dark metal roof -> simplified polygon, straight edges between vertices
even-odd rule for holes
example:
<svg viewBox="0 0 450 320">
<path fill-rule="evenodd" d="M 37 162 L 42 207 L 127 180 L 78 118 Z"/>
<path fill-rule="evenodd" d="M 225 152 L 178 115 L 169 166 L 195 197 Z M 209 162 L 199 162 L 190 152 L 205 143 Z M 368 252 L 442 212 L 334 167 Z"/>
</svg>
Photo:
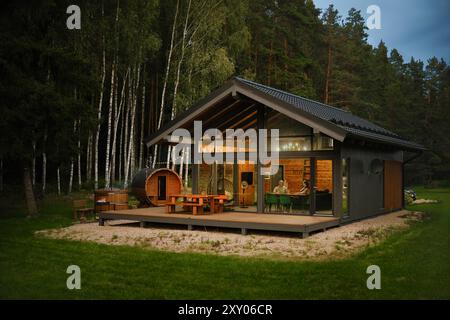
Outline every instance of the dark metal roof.
<svg viewBox="0 0 450 320">
<path fill-rule="evenodd" d="M 254 94 L 254 99 L 269 99 L 275 109 L 278 101 L 281 107 L 280 111 L 287 110 L 292 114 L 306 116 L 310 118 L 311 124 L 320 124 L 324 131 L 328 130 L 330 134 L 334 134 L 340 142 L 349 137 L 397 146 L 409 150 L 427 150 L 423 146 L 407 140 L 392 132 L 357 116 L 347 111 L 267 86 L 248 80 L 239 77 L 235 77 L 187 110 L 165 125 L 159 130 L 146 139 L 146 143 L 149 145 L 156 143 L 172 131 L 184 123 L 195 120 L 197 114 L 208 108 L 218 99 L 226 94 L 231 94 L 231 92 L 237 92 L 245 95 L 252 93 Z"/>
<path fill-rule="evenodd" d="M 296 95 L 238 77 L 234 79 L 241 83 L 249 86 L 261 92 L 298 108 L 316 117 L 334 124 L 348 132 L 350 135 L 385 143 L 402 146 L 407 148 L 424 150 L 425 148 L 417 143 L 411 142 L 388 130 L 359 117 L 347 111 L 315 101 Z"/>
</svg>

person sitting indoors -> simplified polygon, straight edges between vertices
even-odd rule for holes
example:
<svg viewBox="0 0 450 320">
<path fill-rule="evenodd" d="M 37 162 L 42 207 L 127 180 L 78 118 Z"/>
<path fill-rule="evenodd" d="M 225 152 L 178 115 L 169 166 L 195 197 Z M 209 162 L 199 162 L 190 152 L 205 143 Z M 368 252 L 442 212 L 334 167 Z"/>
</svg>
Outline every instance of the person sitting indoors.
<svg viewBox="0 0 450 320">
<path fill-rule="evenodd" d="M 309 195 L 310 192 L 309 183 L 307 180 L 304 180 L 301 189 L 300 187 L 300 191 L 295 194 L 297 195 Z"/>
<path fill-rule="evenodd" d="M 288 192 L 288 190 L 283 180 L 280 180 L 277 187 L 276 185 L 275 189 L 274 187 L 273 193 L 280 194 L 287 194 Z"/>
</svg>

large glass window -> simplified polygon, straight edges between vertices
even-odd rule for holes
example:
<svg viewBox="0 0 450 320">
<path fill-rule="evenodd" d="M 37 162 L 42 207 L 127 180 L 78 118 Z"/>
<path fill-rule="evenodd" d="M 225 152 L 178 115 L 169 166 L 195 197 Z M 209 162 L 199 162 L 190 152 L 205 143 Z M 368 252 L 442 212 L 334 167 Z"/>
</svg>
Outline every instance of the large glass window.
<svg viewBox="0 0 450 320">
<path fill-rule="evenodd" d="M 305 137 L 280 137 L 278 143 L 279 147 L 277 151 L 282 152 L 303 151 L 310 151 L 311 149 L 311 138 L 312 137 L 309 136 Z"/>
<path fill-rule="evenodd" d="M 310 204 L 311 178 L 311 162 L 310 158 L 300 158 L 296 159 L 284 159 L 280 160 L 279 171 L 273 175 L 266 175 L 264 181 L 264 192 L 265 210 L 269 213 L 288 213 L 293 214 L 298 213 L 300 214 L 309 212 Z"/>
<path fill-rule="evenodd" d="M 313 135 L 313 149 L 316 150 L 333 150 L 334 148 L 334 140 L 331 138 L 325 135 L 318 133 Z"/>
<path fill-rule="evenodd" d="M 333 204 L 333 160 L 316 160 L 315 189 L 315 212 L 322 214 L 332 214 Z"/>
</svg>

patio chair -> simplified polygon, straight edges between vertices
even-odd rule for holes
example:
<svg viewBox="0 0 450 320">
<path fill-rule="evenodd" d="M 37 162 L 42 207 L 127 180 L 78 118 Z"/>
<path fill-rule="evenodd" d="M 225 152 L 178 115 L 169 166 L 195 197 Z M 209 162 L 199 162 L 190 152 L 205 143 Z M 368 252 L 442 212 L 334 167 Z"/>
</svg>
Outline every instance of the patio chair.
<svg viewBox="0 0 450 320">
<path fill-rule="evenodd" d="M 272 212 L 272 205 L 275 205 L 276 209 L 278 209 L 278 197 L 275 195 L 270 193 L 266 193 L 265 196 L 265 208 L 269 210 L 269 212 Z"/>
<path fill-rule="evenodd" d="M 291 212 L 292 206 L 292 201 L 290 196 L 288 195 L 281 194 L 279 198 L 279 202 L 280 204 L 281 210 L 289 212 Z"/>
<path fill-rule="evenodd" d="M 87 206 L 87 202 L 86 198 L 81 200 L 73 200 L 73 207 L 72 205 L 74 221 L 79 219 L 81 223 L 85 223 L 86 219 L 85 215 L 89 213 L 94 213 L 94 209 L 93 207 L 89 207 Z"/>
</svg>

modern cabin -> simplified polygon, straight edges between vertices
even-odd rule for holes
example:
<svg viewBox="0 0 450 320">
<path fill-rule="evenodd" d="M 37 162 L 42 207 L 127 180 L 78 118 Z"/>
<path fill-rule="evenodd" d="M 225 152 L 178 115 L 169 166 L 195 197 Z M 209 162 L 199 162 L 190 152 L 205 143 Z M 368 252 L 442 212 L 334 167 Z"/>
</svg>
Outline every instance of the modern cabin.
<svg viewBox="0 0 450 320">
<path fill-rule="evenodd" d="M 235 77 L 157 131 L 146 140 L 148 148 L 158 144 L 161 151 L 173 143 L 172 133 L 177 129 L 185 129 L 194 136 L 194 122 L 201 121 L 203 133 L 212 128 L 225 132 L 229 129 L 269 129 L 278 129 L 277 150 L 279 156 L 278 169 L 275 174 L 266 174 L 262 168 L 271 169 L 260 163 L 258 150 L 251 150 L 250 143 L 245 145 L 243 151 L 237 147 L 213 150 L 223 156 L 223 162 L 208 164 L 194 161 L 194 142 L 190 147 L 189 181 L 191 194 L 210 194 L 227 195 L 226 211 L 244 212 L 264 214 L 326 216 L 338 218 L 341 222 L 357 220 L 401 209 L 403 205 L 403 168 L 405 163 L 424 150 L 421 145 L 407 140 L 394 133 L 344 110 L 333 107 L 241 78 Z M 249 153 L 256 152 L 258 159 L 226 162 L 226 154 L 239 152 Z M 197 152 L 211 152 L 210 148 L 204 145 Z M 165 159 L 167 155 L 162 155 L 161 160 Z"/>
</svg>

